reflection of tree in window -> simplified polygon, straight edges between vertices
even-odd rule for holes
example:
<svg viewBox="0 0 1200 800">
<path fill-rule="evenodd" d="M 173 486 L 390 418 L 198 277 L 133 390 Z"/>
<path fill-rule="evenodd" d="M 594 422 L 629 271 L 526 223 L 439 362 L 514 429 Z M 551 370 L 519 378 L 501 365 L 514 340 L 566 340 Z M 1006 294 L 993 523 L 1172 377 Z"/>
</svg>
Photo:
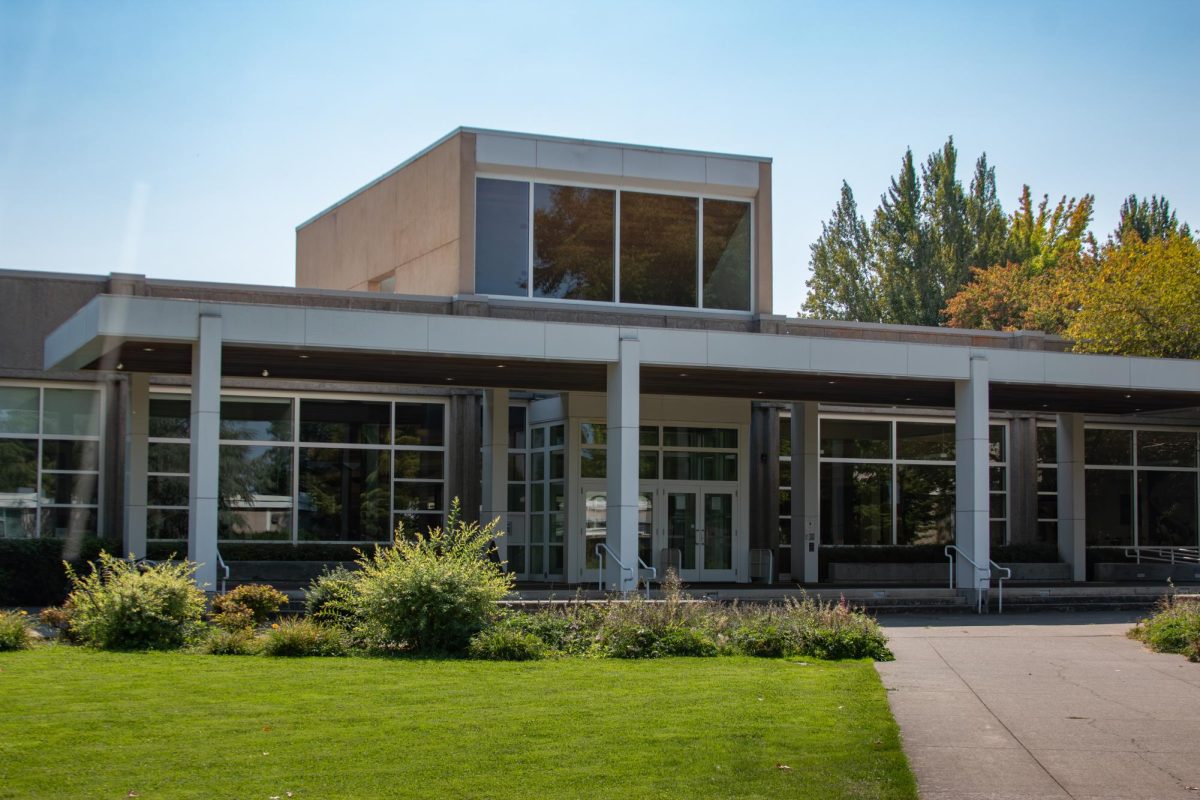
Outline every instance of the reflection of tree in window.
<svg viewBox="0 0 1200 800">
<path fill-rule="evenodd" d="M 955 483 L 955 470 L 954 466 L 900 465 L 897 469 L 899 487 L 898 492 L 898 544 L 949 544 L 954 542 Z"/>
<path fill-rule="evenodd" d="M 704 284 L 703 303 L 705 308 L 750 311 L 750 228 L 751 216 L 749 203 L 705 199 L 704 204 L 704 257 L 703 272 Z"/>
<path fill-rule="evenodd" d="M 613 301 L 614 253 L 614 223 L 615 191 L 539 184 L 535 188 L 534 233 L 534 296 L 584 300 Z"/>
<path fill-rule="evenodd" d="M 697 305 L 698 198 L 692 198 L 630 192 L 623 192 L 621 196 L 621 254 L 620 301 L 629 303 L 693 307 Z"/>
</svg>

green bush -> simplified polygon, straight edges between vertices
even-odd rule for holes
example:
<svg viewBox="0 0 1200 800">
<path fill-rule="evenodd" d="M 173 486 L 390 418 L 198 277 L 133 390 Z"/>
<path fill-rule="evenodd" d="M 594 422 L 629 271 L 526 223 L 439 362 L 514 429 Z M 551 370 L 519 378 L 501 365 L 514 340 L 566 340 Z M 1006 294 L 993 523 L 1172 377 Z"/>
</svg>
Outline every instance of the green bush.
<svg viewBox="0 0 1200 800">
<path fill-rule="evenodd" d="M 70 629 L 70 625 L 73 613 L 73 607 L 67 603 L 62 606 L 53 606 L 42 609 L 39 613 L 39 622 L 44 626 L 51 629 L 58 638 L 67 641 L 75 641 Z"/>
<path fill-rule="evenodd" d="M 706 657 L 718 655 L 718 649 L 715 643 L 698 629 L 681 625 L 659 626 L 643 625 L 625 618 L 605 622 L 598 636 L 596 646 L 598 654 L 612 658 L 655 658 L 675 656 L 689 656 Z"/>
<path fill-rule="evenodd" d="M 23 611 L 12 611 L 8 612 L 0 612 L 0 651 L 11 651 L 29 649 L 32 645 L 33 633 L 30 627 L 27 614 Z"/>
<path fill-rule="evenodd" d="M 605 617 L 605 610 L 598 605 L 581 602 L 558 606 L 550 606 L 533 610 L 508 612 L 495 624 L 535 636 L 545 644 L 548 650 L 569 655 L 582 655 L 588 653 L 593 646 L 596 636 Z"/>
<path fill-rule="evenodd" d="M 199 652 L 212 655 L 252 655 L 260 652 L 260 644 L 255 637 L 253 630 L 246 628 L 234 629 L 212 628 L 198 647 Z"/>
<path fill-rule="evenodd" d="M 305 619 L 284 620 L 273 625 L 267 631 L 262 644 L 262 651 L 265 655 L 285 657 L 321 656 L 335 656 L 344 655 L 347 651 L 347 645 L 343 631 Z"/>
<path fill-rule="evenodd" d="M 329 624 L 347 630 L 353 629 L 357 623 L 358 593 L 357 573 L 340 566 L 332 570 L 325 570 L 311 582 L 305 597 L 305 610 L 308 617 L 325 624 Z"/>
<path fill-rule="evenodd" d="M 512 576 L 501 572 L 499 565 L 484 557 L 496 533 L 492 523 L 484 526 L 461 520 L 459 504 L 455 499 L 445 527 L 409 535 L 398 527 L 395 547 L 376 549 L 372 554 L 360 556 L 361 571 L 357 581 L 360 624 L 366 640 L 382 648 L 401 646 L 414 653 L 465 653 L 472 637 L 498 616 L 497 603 L 511 590 Z"/>
<path fill-rule="evenodd" d="M 1183 654 L 1193 661 L 1200 660 L 1200 600 L 1178 600 L 1173 592 L 1161 600 L 1154 615 L 1141 621 L 1130 633 L 1131 637 L 1141 640 L 1152 650 L 1158 652 Z"/>
<path fill-rule="evenodd" d="M 214 596 L 211 610 L 214 623 L 230 629 L 264 624 L 270 616 L 275 614 L 290 601 L 288 596 L 271 586 L 256 584 L 247 584 L 236 587 L 225 594 Z"/>
<path fill-rule="evenodd" d="M 42 607 L 63 603 L 72 585 L 64 568 L 64 560 L 68 560 L 76 570 L 82 569 L 88 561 L 95 560 L 103 548 L 119 551 L 120 543 L 89 537 L 78 542 L 52 538 L 26 539 L 0 539 L 0 606 L 25 606 Z"/>
<path fill-rule="evenodd" d="M 68 599 L 73 610 L 70 621 L 70 631 L 80 642 L 104 649 L 128 650 L 145 649 L 167 649 L 179 647 L 200 630 L 206 595 L 194 584 L 195 564 L 188 562 L 165 562 L 155 565 L 131 563 L 102 551 L 97 562 L 90 562 L 91 573 L 80 578 L 69 565 L 66 569 L 74 587 Z"/>
<path fill-rule="evenodd" d="M 753 657 L 778 658 L 797 654 L 800 650 L 800 638 L 795 628 L 780 620 L 774 614 L 764 613 L 747 617 L 731 631 L 729 638 L 731 647 L 735 652 Z"/>
<path fill-rule="evenodd" d="M 470 641 L 467 654 L 472 658 L 488 660 L 519 661 L 536 660 L 546 657 L 549 649 L 543 640 L 532 633 L 522 631 L 514 627 L 496 626 L 477 632 Z"/>
</svg>

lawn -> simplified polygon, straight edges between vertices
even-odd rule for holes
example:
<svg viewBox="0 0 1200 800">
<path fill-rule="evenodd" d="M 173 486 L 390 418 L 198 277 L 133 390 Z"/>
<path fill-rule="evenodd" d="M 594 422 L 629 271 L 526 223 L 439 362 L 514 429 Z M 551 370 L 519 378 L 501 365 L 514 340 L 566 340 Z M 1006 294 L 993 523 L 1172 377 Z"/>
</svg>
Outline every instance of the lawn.
<svg viewBox="0 0 1200 800">
<path fill-rule="evenodd" d="M 0 654 L 0 798 L 312 798 L 916 798 L 916 792 L 880 682 L 871 663 L 721 658 L 644 661 L 573 659 L 522 663 L 354 658 L 296 660 L 172 653 L 114 654 L 50 645 L 33 651 Z"/>
</svg>

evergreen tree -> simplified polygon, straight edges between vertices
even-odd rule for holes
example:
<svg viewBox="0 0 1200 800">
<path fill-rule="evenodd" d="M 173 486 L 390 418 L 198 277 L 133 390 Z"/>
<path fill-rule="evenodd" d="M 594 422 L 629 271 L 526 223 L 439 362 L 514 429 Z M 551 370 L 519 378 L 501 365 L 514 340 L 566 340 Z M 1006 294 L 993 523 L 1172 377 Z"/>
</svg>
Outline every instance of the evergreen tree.
<svg viewBox="0 0 1200 800">
<path fill-rule="evenodd" d="M 804 312 L 815 318 L 863 321 L 880 321 L 875 282 L 870 266 L 871 245 L 866 223 L 860 215 L 850 186 L 843 180 L 840 198 L 829 221 L 822 224 L 822 234 L 811 247 L 812 277 L 807 281 L 808 295 L 804 304 Z"/>
<path fill-rule="evenodd" d="M 961 183 L 956 177 L 957 153 L 951 136 L 941 150 L 929 155 L 922 171 L 922 221 L 927 240 L 928 261 L 921 265 L 928 285 L 929 301 L 938 315 L 931 324 L 940 323 L 940 310 L 944 307 L 946 299 L 956 293 L 969 279 L 970 256 L 973 249 L 968 222 L 966 197 Z"/>
<path fill-rule="evenodd" d="M 1165 239 L 1177 234 L 1190 238 L 1190 228 L 1185 224 L 1180 227 L 1175 214 L 1167 199 L 1152 195 L 1149 201 L 1139 200 L 1135 194 L 1131 194 L 1121 205 L 1119 224 L 1112 237 L 1118 242 L 1123 241 L 1127 235 L 1134 234 L 1143 242 L 1148 242 L 1153 238 Z"/>
<path fill-rule="evenodd" d="M 986 152 L 977 160 L 969 194 L 966 199 L 966 210 L 972 247 L 968 260 L 969 267 L 986 269 L 1003 262 L 1008 228 L 1007 221 L 997 196 L 994 167 L 988 167 Z"/>
<path fill-rule="evenodd" d="M 936 301 L 941 288 L 930 281 L 926 268 L 929 263 L 929 243 L 922 216 L 921 191 L 910 147 L 904 154 L 899 175 L 893 178 L 875 213 L 871 231 L 876 278 L 879 287 L 880 315 L 883 322 L 925 325 L 937 325 L 941 306 Z"/>
</svg>

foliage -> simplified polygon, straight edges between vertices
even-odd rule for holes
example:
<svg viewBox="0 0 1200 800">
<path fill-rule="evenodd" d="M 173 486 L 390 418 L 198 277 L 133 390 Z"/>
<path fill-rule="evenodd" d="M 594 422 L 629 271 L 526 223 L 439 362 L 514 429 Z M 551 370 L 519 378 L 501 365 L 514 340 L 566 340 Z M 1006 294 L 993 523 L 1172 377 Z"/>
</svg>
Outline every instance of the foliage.
<svg viewBox="0 0 1200 800">
<path fill-rule="evenodd" d="M 76 570 L 80 569 L 89 561 L 97 558 L 102 549 L 119 547 L 118 543 L 92 537 L 60 539 L 46 537 L 34 539 L 0 539 L 0 606 L 47 606 L 62 603 L 70 590 L 70 581 L 64 568 L 64 561 L 69 561 Z"/>
<path fill-rule="evenodd" d="M 495 623 L 496 627 L 504 627 L 535 636 L 543 642 L 549 651 L 569 655 L 585 655 L 591 651 L 596 635 L 605 616 L 605 610 L 601 605 L 581 602 L 562 605 L 552 605 L 532 611 L 518 611 L 506 613 Z"/>
<path fill-rule="evenodd" d="M 360 624 L 367 640 L 386 645 L 398 645 L 418 653 L 464 653 L 472 637 L 497 615 L 496 603 L 511 590 L 513 577 L 501 571 L 498 564 L 484 557 L 499 534 L 493 521 L 483 526 L 462 519 L 459 503 L 455 498 L 445 527 L 409 535 L 398 526 L 395 547 L 377 549 L 359 560 L 361 571 L 357 581 Z"/>
<path fill-rule="evenodd" d="M 250 655 L 257 654 L 260 650 L 261 644 L 255 637 L 253 629 L 244 628 L 211 628 L 198 647 L 199 652 L 211 655 Z"/>
<path fill-rule="evenodd" d="M 612 615 L 599 632 L 596 645 L 597 652 L 601 655 L 612 658 L 654 658 L 674 656 L 715 656 L 719 654 L 716 644 L 701 632 L 693 628 L 681 625 L 656 626 L 640 624 L 628 615 Z"/>
<path fill-rule="evenodd" d="M 343 656 L 348 650 L 344 632 L 339 629 L 317 623 L 307 619 L 287 619 L 272 625 L 266 632 L 262 645 L 264 655 L 286 657 L 321 656 Z"/>
<path fill-rule="evenodd" d="M 1104 248 L 1098 270 L 1085 289 L 1086 300 L 1066 328 L 1066 335 L 1075 341 L 1075 349 L 1085 352 L 1178 358 L 1200 358 L 1200 245 L 1189 236 L 1171 235 L 1143 240 L 1131 234 L 1119 243 L 1111 243 Z"/>
<path fill-rule="evenodd" d="M 1190 238 L 1191 232 L 1187 223 L 1181 226 L 1167 199 L 1152 195 L 1149 201 L 1139 199 L 1135 194 L 1131 194 L 1122 204 L 1118 226 L 1111 238 L 1116 241 L 1125 241 L 1130 235 L 1135 236 L 1143 242 L 1147 242 L 1154 238 L 1166 239 L 1179 235 Z"/>
<path fill-rule="evenodd" d="M 90 573 L 81 577 L 68 565 L 67 572 L 74 587 L 68 600 L 72 607 L 70 630 L 81 642 L 104 649 L 165 649 L 179 647 L 199 629 L 205 603 L 204 593 L 197 588 L 193 579 L 196 565 L 190 562 L 162 562 L 155 565 L 132 563 L 101 551 L 97 562 L 89 562 Z"/>
<path fill-rule="evenodd" d="M 1193 599 L 1180 600 L 1172 592 L 1161 600 L 1155 614 L 1141 621 L 1129 632 L 1130 636 L 1143 642 L 1151 649 L 1157 652 L 1185 654 L 1191 661 L 1200 661 L 1200 601 Z"/>
<path fill-rule="evenodd" d="M 70 631 L 73 607 L 68 603 L 61 606 L 54 606 L 43 608 L 39 614 L 39 622 L 44 626 L 54 631 L 56 636 L 64 640 L 74 641 Z"/>
<path fill-rule="evenodd" d="M 0 651 L 11 651 L 29 649 L 32 645 L 33 635 L 26 612 L 22 610 L 15 611 L 0 611 Z"/>
<path fill-rule="evenodd" d="M 248 611 L 251 625 L 262 625 L 270 616 L 275 614 L 289 602 L 288 596 L 271 586 L 258 584 L 246 584 L 238 586 L 226 593 L 213 598 L 212 611 L 215 622 L 217 616 L 226 616 L 242 618 Z"/>
<path fill-rule="evenodd" d="M 357 611 L 358 587 L 356 574 L 339 565 L 333 570 L 326 569 L 309 584 L 305 599 L 305 610 L 307 615 L 315 621 L 336 626 L 345 630 L 351 630 L 357 622 Z"/>
<path fill-rule="evenodd" d="M 768 609 L 763 613 L 749 614 L 730 634 L 730 644 L 735 651 L 748 656 L 756 657 L 777 658 L 794 655 L 800 651 L 800 642 L 795 629 L 773 613 L 774 609 Z"/>
<path fill-rule="evenodd" d="M 819 319 L 880 321 L 874 274 L 871 270 L 871 241 L 865 222 L 860 215 L 850 186 L 843 181 L 840 199 L 829 222 L 823 223 L 821 236 L 811 247 L 811 276 L 807 283 L 809 292 L 804 304 L 804 312 Z"/>
<path fill-rule="evenodd" d="M 517 661 L 537 660 L 546 656 L 549 649 L 543 640 L 532 633 L 526 632 L 510 626 L 496 626 L 480 631 L 472 636 L 467 653 L 474 659 Z"/>
</svg>

